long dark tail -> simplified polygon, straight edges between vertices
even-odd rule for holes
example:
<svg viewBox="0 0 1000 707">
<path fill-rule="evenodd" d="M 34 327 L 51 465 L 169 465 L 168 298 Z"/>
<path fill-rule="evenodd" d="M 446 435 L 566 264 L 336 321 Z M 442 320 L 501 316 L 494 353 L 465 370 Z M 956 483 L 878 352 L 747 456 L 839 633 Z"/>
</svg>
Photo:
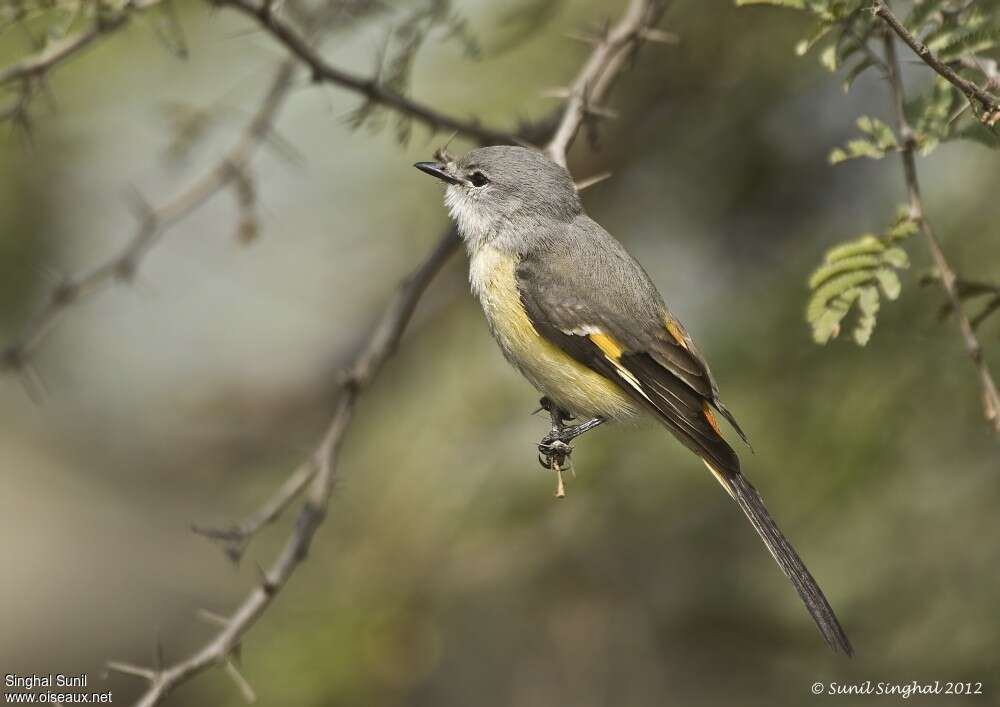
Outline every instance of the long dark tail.
<svg viewBox="0 0 1000 707">
<path fill-rule="evenodd" d="M 739 472 L 722 474 L 709 463 L 709 468 L 738 504 L 751 523 L 785 575 L 789 578 L 819 629 L 826 643 L 835 651 L 841 651 L 849 656 L 853 655 L 853 649 L 842 627 L 822 591 L 792 546 L 779 529 L 766 508 L 760 495 L 748 480 Z"/>
</svg>

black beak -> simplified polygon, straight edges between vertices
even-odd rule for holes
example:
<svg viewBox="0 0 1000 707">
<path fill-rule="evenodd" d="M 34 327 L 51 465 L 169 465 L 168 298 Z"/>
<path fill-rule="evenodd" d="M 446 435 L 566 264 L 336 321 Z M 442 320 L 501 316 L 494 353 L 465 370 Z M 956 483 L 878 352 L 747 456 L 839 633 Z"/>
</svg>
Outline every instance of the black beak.
<svg viewBox="0 0 1000 707">
<path fill-rule="evenodd" d="M 451 184 L 461 184 L 461 181 L 446 172 L 443 166 L 435 162 L 419 162 L 414 164 L 414 167 L 428 174 Z"/>
</svg>

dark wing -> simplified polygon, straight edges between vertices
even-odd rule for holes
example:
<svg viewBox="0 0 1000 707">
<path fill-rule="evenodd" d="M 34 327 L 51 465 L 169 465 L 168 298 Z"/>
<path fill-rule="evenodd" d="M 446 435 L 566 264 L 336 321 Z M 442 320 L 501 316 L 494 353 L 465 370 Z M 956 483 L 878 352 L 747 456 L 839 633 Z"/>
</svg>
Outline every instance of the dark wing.
<svg viewBox="0 0 1000 707">
<path fill-rule="evenodd" d="M 563 256 L 549 254 L 543 259 L 529 256 L 522 259 L 516 272 L 520 297 L 529 318 L 540 335 L 583 364 L 618 384 L 628 395 L 651 410 L 679 441 L 704 460 L 713 475 L 740 507 L 785 575 L 790 579 L 828 645 L 851 656 L 853 649 L 821 589 L 769 514 L 759 494 L 741 472 L 738 456 L 723 438 L 711 408 L 718 410 L 740 430 L 719 399 L 718 390 L 707 366 L 685 330 L 670 315 L 644 271 L 626 254 L 610 245 L 600 252 L 601 262 L 587 262 L 594 254 Z"/>
<path fill-rule="evenodd" d="M 717 387 L 704 361 L 682 327 L 671 316 L 643 272 L 632 262 L 618 262 L 614 256 L 601 264 L 603 272 L 613 280 L 623 278 L 629 281 L 601 283 L 616 289 L 601 292 L 601 303 L 596 302 L 594 283 L 568 282 L 565 276 L 552 267 L 550 258 L 543 260 L 529 256 L 522 259 L 516 271 L 520 296 L 527 314 L 538 333 L 578 361 L 615 382 L 631 397 L 651 410 L 685 446 L 720 469 L 739 473 L 739 459 L 721 434 L 713 412 L 713 408 L 730 419 L 742 438 L 742 433 L 719 399 Z M 644 301 L 634 302 L 623 299 L 622 292 L 632 292 Z"/>
</svg>

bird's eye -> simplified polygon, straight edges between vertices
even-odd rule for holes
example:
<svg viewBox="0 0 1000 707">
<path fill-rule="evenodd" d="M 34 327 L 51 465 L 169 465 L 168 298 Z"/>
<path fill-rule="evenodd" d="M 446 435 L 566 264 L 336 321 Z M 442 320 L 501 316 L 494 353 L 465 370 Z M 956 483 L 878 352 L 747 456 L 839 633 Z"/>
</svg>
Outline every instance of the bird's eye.
<svg viewBox="0 0 1000 707">
<path fill-rule="evenodd" d="M 470 180 L 474 187 L 481 187 L 487 184 L 489 181 L 485 175 L 481 171 L 476 171 L 471 175 Z"/>
</svg>

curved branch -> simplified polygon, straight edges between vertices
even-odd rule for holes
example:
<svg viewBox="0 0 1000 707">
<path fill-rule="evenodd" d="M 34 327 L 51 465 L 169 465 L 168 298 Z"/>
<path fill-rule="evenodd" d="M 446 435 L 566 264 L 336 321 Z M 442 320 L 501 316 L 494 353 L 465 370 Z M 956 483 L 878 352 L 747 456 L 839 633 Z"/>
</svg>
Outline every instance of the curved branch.
<svg viewBox="0 0 1000 707">
<path fill-rule="evenodd" d="M 294 60 L 286 60 L 278 69 L 262 102 L 237 142 L 217 164 L 172 199 L 155 208 L 139 202 L 139 225 L 135 234 L 117 254 L 89 272 L 65 280 L 51 291 L 44 306 L 28 324 L 19 337 L 0 353 L 0 368 L 23 370 L 37 347 L 63 314 L 73 305 L 115 283 L 133 278 L 144 256 L 174 225 L 232 183 L 245 179 L 248 165 L 257 148 L 269 135 L 274 121 L 290 91 L 296 67 Z"/>
<path fill-rule="evenodd" d="M 51 43 L 36 54 L 23 59 L 0 70 L 0 85 L 19 80 L 31 79 L 45 74 L 54 67 L 83 50 L 101 36 L 110 34 L 124 27 L 128 22 L 132 12 L 143 11 L 160 4 L 163 0 L 131 0 L 123 5 L 121 12 L 109 17 L 99 17 L 90 28 Z"/>
<path fill-rule="evenodd" d="M 895 38 L 886 32 L 884 40 L 888 76 L 893 98 L 893 105 L 903 147 L 901 151 L 905 181 L 910 203 L 910 216 L 918 224 L 924 236 L 939 276 L 940 282 L 955 313 L 966 351 L 977 369 L 980 379 L 985 418 L 994 430 L 1000 434 L 1000 394 L 984 357 L 982 348 L 972 323 L 963 311 L 956 277 L 930 224 L 925 215 L 922 196 L 916 166 L 916 143 L 913 131 L 905 112 L 905 96 L 895 44 Z"/>
<path fill-rule="evenodd" d="M 982 111 L 977 113 L 983 123 L 990 127 L 1000 121 L 1000 99 L 960 75 L 948 64 L 942 61 L 919 39 L 902 24 L 884 0 L 876 0 L 872 11 L 915 52 L 922 61 L 961 91 L 975 108 L 976 101 L 980 104 Z"/>
<path fill-rule="evenodd" d="M 605 35 L 597 45 L 569 90 L 569 96 L 559 124 L 545 150 L 551 159 L 566 167 L 568 149 L 581 127 L 587 120 L 607 115 L 607 109 L 600 105 L 609 93 L 618 75 L 640 46 L 648 29 L 657 22 L 662 11 L 662 3 L 635 0 L 630 2 L 624 15 L 618 23 L 606 31 Z"/>
<path fill-rule="evenodd" d="M 356 402 L 383 363 L 393 352 L 408 323 L 422 294 L 458 244 L 457 232 L 449 230 L 426 259 L 402 284 L 371 335 L 367 344 L 350 369 L 342 385 L 333 418 L 308 463 L 316 471 L 309 484 L 304 504 L 297 518 L 294 529 L 278 556 L 267 570 L 262 570 L 259 585 L 253 589 L 210 641 L 188 658 L 172 666 L 155 670 L 114 661 L 107 663 L 110 670 L 145 678 L 149 683 L 148 689 L 136 703 L 136 707 L 149 707 L 155 705 L 178 685 L 211 667 L 227 665 L 246 632 L 251 628 L 291 577 L 298 565 L 306 559 L 315 532 L 324 520 L 336 477 L 339 450 L 349 424 L 353 418 Z M 240 686 L 245 690 L 246 684 L 243 680 Z"/>
<path fill-rule="evenodd" d="M 365 96 L 368 100 L 407 115 L 429 127 L 433 131 L 452 131 L 484 143 L 510 143 L 515 139 L 511 134 L 484 127 L 475 120 L 464 120 L 442 112 L 387 89 L 375 78 L 366 78 L 347 72 L 332 65 L 307 41 L 288 24 L 274 13 L 269 2 L 263 0 L 259 5 L 247 0 L 208 0 L 212 5 L 233 8 L 254 19 L 292 54 L 309 67 L 314 81 L 338 85 Z"/>
<path fill-rule="evenodd" d="M 269 606 L 307 555 L 313 536 L 325 517 L 336 475 L 339 449 L 354 414 L 357 401 L 396 349 L 418 303 L 430 283 L 460 244 L 456 230 L 452 226 L 442 236 L 427 257 L 401 284 L 367 340 L 366 344 L 345 375 L 332 419 L 321 441 L 305 465 L 299 468 L 269 501 L 240 528 L 250 529 L 251 534 L 267 523 L 274 520 L 299 492 L 307 494 L 291 535 L 271 567 L 261 573 L 261 582 L 245 598 L 230 618 L 221 619 L 221 628 L 209 641 L 187 658 L 169 667 L 146 668 L 118 662 L 108 663 L 109 669 L 146 679 L 148 687 L 137 703 L 137 707 L 153 707 L 176 687 L 213 666 L 223 667 L 244 694 L 253 694 L 249 686 L 233 666 L 231 659 L 245 635 Z M 624 46 L 635 48 L 641 41 L 646 24 L 658 16 L 659 4 L 651 0 L 631 0 L 623 18 L 598 45 L 573 85 L 597 89 L 603 98 L 625 63 Z M 553 128 L 548 122 L 535 125 L 526 132 L 532 137 L 548 138 L 546 151 L 550 156 L 563 158 L 587 113 L 578 107 L 565 110 Z M 609 51 L 608 42 L 616 42 L 617 50 Z M 622 36 L 631 37 L 625 45 L 620 44 Z"/>
</svg>

